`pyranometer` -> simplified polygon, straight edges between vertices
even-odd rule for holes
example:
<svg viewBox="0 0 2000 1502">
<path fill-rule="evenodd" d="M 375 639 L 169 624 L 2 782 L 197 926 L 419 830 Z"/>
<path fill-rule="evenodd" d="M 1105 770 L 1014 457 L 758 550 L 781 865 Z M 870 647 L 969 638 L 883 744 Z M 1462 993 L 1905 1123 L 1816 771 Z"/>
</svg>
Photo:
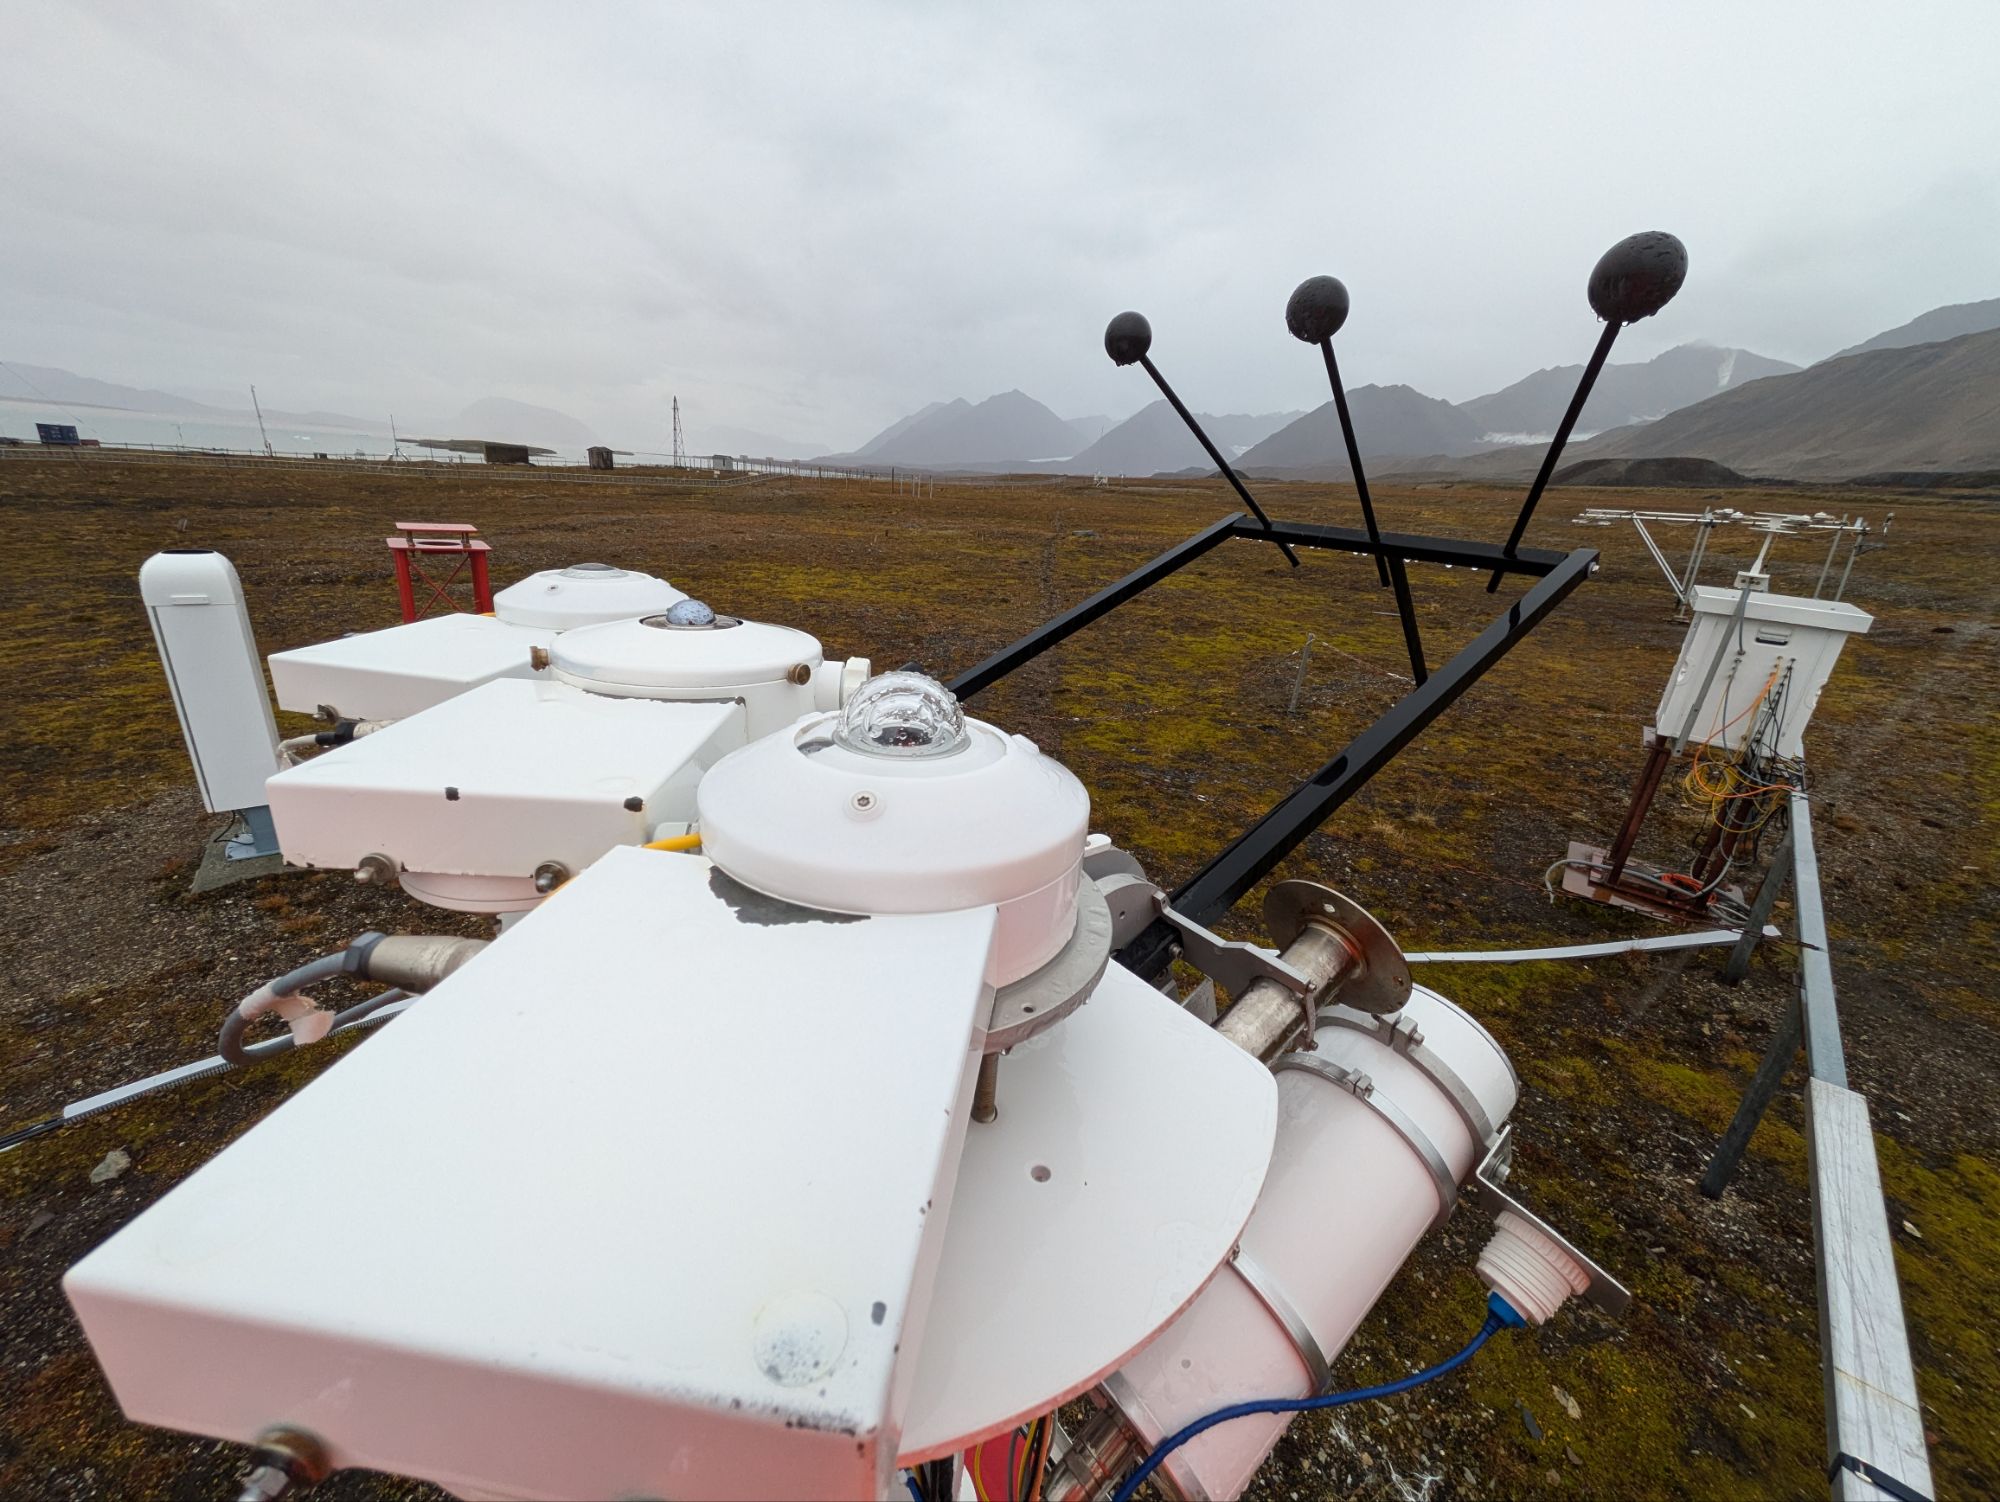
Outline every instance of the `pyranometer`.
<svg viewBox="0 0 2000 1502">
<path fill-rule="evenodd" d="M 1081 782 L 1027 739 L 964 717 L 950 691 L 920 674 L 901 672 L 876 677 L 852 695 L 844 711 L 811 716 L 789 731 L 755 741 L 721 760 L 699 784 L 697 806 L 705 852 L 733 878 L 763 893 L 811 908 L 847 913 L 938 913 L 996 904 L 999 927 L 989 979 L 1002 986 L 1039 968 L 1064 946 L 1074 929 L 1089 801 Z"/>
</svg>

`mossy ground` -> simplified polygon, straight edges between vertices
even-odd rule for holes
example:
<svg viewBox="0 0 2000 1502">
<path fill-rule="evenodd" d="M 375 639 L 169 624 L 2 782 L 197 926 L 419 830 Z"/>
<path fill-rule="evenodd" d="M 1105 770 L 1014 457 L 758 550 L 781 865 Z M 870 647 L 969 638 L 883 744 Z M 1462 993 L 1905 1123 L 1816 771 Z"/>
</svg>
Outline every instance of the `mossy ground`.
<svg viewBox="0 0 2000 1502">
<path fill-rule="evenodd" d="M 726 609 L 812 628 L 831 652 L 955 671 L 1233 506 L 1217 483 L 946 485 L 920 503 L 871 485 L 769 479 L 726 488 L 671 488 L 639 475 L 543 486 L 466 467 L 397 478 L 340 470 L 116 464 L 37 456 L 0 462 L 0 511 L 12 537 L 0 651 L 10 705 L 0 756 L 4 1123 L 31 1120 L 80 1093 L 203 1053 L 227 999 L 357 926 L 445 927 L 443 915 L 330 880 L 286 878 L 192 900 L 184 866 L 203 834 L 133 574 L 161 546 L 214 545 L 238 564 L 265 652 L 393 620 L 384 536 L 404 516 L 474 520 L 494 544 L 498 578 L 591 557 L 651 570 Z M 1546 1331 L 1502 1337 L 1452 1388 L 1299 1423 L 1261 1478 L 1256 1496 L 1823 1496 L 1820 1376 L 1802 1126 L 1795 1089 L 1780 1096 L 1725 1201 L 1702 1200 L 1693 1182 L 1767 1040 L 1790 974 L 1777 952 L 1739 989 L 1719 986 L 1714 954 L 1513 967 L 1435 966 L 1424 978 L 1480 1015 L 1523 1072 L 1516 1187 L 1633 1285 L 1639 1301 L 1623 1323 L 1569 1312 Z M 1878 621 L 1848 648 L 1809 738 L 1851 1081 L 1871 1102 L 1941 1496 L 2000 1490 L 2000 1170 L 2000 915 L 1992 879 L 2000 835 L 2000 521 L 1982 501 L 1789 491 L 1726 498 L 1747 509 L 1897 512 L 1888 547 L 1863 559 L 1850 592 Z M 1699 496 L 1557 491 L 1529 540 L 1602 548 L 1606 566 L 1280 869 L 1342 886 L 1416 950 L 1546 942 L 1649 931 L 1631 916 L 1544 898 L 1541 874 L 1572 837 L 1608 838 L 1639 762 L 1638 738 L 1681 639 L 1663 585 L 1633 534 L 1565 525 L 1584 504 L 1685 506 Z M 1391 602 L 1360 559 L 1311 553 L 1295 572 L 1269 547 L 1232 542 L 979 698 L 975 712 L 1032 735 L 1090 785 L 1096 820 L 1172 886 L 1399 695 L 1409 674 Z M 0 1493 L 69 1496 L 216 1495 L 238 1451 L 122 1423 L 55 1288 L 62 1269 L 327 1063 L 333 1047 L 247 1075 L 141 1100 L 0 1159 Z M 1342 1380 L 1378 1379 L 1454 1350 L 1479 1318 L 1474 1216 L 1462 1215 L 1423 1246 L 1338 1364 Z M 1380 493 L 1385 523 L 1399 530 L 1501 536 L 1513 494 L 1441 485 Z M 1412 578 L 1433 664 L 1470 639 L 1496 608 L 1481 575 L 1416 566 Z M 1300 520 L 1351 520 L 1352 496 L 1329 486 L 1268 486 L 1267 509 Z M 89 872 L 64 944 L 84 957 L 57 976 L 33 915 L 62 912 L 74 873 Z M 1694 826 L 1669 787 L 1643 853 L 1677 861 Z M 316 1258 L 366 1266 L 376 1252 L 320 1226 L 295 1230 Z M 1778 587 L 1810 589 L 1820 550 L 1780 542 Z M 337 1497 L 404 1495 L 421 1489 L 362 1475 L 335 1478 Z M 136 1159 L 125 1179 L 94 1187 L 88 1169 L 116 1145 Z M 1306 634 L 1315 638 L 1297 713 L 1286 709 Z M 1739 564 L 1722 533 L 1706 577 Z M 1255 935 L 1253 899 L 1229 923 Z"/>
</svg>

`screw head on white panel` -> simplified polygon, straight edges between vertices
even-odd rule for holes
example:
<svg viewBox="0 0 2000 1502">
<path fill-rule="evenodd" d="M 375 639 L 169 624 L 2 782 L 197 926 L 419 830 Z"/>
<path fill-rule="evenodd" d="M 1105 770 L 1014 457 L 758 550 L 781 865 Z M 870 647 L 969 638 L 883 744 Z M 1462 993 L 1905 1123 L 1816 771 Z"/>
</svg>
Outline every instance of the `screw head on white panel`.
<svg viewBox="0 0 2000 1502">
<path fill-rule="evenodd" d="M 354 874 L 357 883 L 387 887 L 396 885 L 400 867 L 393 857 L 377 852 L 364 855 L 357 864 Z"/>
</svg>

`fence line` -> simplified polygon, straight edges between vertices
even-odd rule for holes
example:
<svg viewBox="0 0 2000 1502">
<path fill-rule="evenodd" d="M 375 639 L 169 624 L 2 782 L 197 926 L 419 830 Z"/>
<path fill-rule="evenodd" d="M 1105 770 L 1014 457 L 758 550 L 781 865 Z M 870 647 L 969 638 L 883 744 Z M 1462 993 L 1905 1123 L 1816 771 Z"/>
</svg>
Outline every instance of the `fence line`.
<svg viewBox="0 0 2000 1502">
<path fill-rule="evenodd" d="M 746 484 L 761 476 L 888 484 L 917 496 L 931 495 L 940 485 L 967 488 L 1076 488 L 1121 485 L 1115 480 L 1064 474 L 948 474 L 910 468 L 830 465 L 810 462 L 721 456 L 688 456 L 682 465 L 640 465 L 606 472 L 568 461 L 519 465 L 474 464 L 457 459 L 330 454 L 326 457 L 207 447 L 134 443 L 78 445 L 0 444 L 0 460 L 108 463 L 176 462 L 193 466 L 357 472 L 405 477 L 472 474 L 504 481 L 644 484 L 683 488 Z"/>
</svg>

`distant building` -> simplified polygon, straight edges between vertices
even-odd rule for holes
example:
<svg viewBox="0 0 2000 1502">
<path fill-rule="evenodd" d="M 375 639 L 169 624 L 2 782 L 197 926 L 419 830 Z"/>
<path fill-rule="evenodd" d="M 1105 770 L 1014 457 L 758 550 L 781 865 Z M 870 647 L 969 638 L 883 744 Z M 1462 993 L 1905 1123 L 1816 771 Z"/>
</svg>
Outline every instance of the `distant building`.
<svg viewBox="0 0 2000 1502">
<path fill-rule="evenodd" d="M 400 442 L 418 447 L 481 455 L 487 464 L 530 464 L 532 456 L 549 456 L 557 452 L 551 448 L 483 439 L 445 439 L 409 438 Z"/>
</svg>

